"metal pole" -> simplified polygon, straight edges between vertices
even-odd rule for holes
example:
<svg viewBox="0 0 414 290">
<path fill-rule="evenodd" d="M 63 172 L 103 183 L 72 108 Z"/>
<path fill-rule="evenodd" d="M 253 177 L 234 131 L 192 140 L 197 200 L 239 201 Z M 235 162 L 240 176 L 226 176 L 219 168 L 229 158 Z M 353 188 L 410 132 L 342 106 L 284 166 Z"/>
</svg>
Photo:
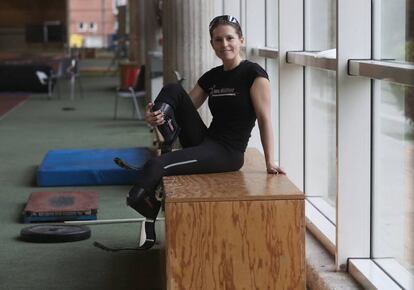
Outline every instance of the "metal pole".
<svg viewBox="0 0 414 290">
<path fill-rule="evenodd" d="M 110 219 L 98 220 L 78 221 L 64 221 L 64 224 L 77 225 L 101 225 L 108 224 L 127 223 L 140 223 L 146 221 L 146 219 L 144 218 L 132 218 L 128 219 Z M 165 218 L 157 218 L 156 221 L 161 221 L 165 220 Z"/>
</svg>

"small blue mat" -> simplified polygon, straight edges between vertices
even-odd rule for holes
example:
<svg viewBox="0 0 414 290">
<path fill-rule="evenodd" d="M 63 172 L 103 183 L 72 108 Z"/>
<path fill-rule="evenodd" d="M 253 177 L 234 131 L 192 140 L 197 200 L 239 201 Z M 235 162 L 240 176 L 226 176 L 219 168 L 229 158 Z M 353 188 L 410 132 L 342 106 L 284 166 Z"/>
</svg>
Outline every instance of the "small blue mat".
<svg viewBox="0 0 414 290">
<path fill-rule="evenodd" d="M 38 186 L 66 186 L 89 185 L 132 185 L 136 179 L 137 172 L 124 169 L 115 164 L 113 160 L 117 156 L 127 163 L 139 168 L 143 167 L 147 160 L 154 156 L 154 152 L 148 148 L 138 147 L 137 148 L 107 149 L 82 149 L 60 150 L 52 150 L 48 152 L 38 169 L 37 176 L 37 182 Z"/>
</svg>

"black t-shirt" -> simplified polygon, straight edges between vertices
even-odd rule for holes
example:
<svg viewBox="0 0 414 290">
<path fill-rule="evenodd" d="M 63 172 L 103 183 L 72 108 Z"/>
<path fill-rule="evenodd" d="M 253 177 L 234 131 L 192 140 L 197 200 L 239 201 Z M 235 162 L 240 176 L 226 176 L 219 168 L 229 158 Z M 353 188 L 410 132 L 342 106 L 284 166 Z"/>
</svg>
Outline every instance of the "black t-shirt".
<svg viewBox="0 0 414 290">
<path fill-rule="evenodd" d="M 223 65 L 216 67 L 207 72 L 198 80 L 198 84 L 209 96 L 208 104 L 213 117 L 212 122 L 208 130 L 208 135 L 213 138 L 243 152 L 245 151 L 252 129 L 255 125 L 256 117 L 250 94 L 250 89 L 254 81 L 258 77 L 269 78 L 266 72 L 259 64 L 244 60 L 234 69 L 227 71 L 224 70 Z"/>
</svg>

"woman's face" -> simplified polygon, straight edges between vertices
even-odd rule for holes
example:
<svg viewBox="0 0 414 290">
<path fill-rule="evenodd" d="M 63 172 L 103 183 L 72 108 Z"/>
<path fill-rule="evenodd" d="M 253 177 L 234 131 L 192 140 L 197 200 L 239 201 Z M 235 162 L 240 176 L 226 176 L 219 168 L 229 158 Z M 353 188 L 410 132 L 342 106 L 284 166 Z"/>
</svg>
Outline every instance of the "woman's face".
<svg viewBox="0 0 414 290">
<path fill-rule="evenodd" d="M 211 44 L 217 56 L 224 62 L 230 61 L 240 57 L 240 50 L 243 46 L 244 42 L 244 38 L 239 36 L 236 32 L 236 29 L 230 25 L 218 25 L 213 31 L 212 35 Z"/>
</svg>

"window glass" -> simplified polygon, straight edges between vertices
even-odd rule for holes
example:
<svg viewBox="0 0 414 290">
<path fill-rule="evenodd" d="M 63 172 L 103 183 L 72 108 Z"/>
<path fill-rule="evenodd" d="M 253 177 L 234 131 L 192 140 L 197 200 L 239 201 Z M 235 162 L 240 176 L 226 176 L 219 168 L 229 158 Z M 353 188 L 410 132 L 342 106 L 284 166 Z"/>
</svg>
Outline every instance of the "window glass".
<svg viewBox="0 0 414 290">
<path fill-rule="evenodd" d="M 380 91 L 375 95 L 374 116 L 374 138 L 373 203 L 373 258 L 394 258 L 404 267 L 411 270 L 414 275 L 414 149 L 414 88 L 406 87 L 385 82 L 380 82 Z"/>
<path fill-rule="evenodd" d="M 305 70 L 305 193 L 309 196 L 318 196 L 331 207 L 335 209 L 336 195 L 336 80 L 336 73 L 332 71 L 318 69 L 307 67 Z M 305 0 L 305 51 L 321 51 L 335 48 L 336 44 L 336 0 Z M 335 223 L 335 217 L 329 216 L 332 223 Z"/>
<path fill-rule="evenodd" d="M 382 59 L 391 59 L 403 61 L 414 61 L 414 0 L 377 0 L 380 9 L 380 29 L 378 37 L 380 38 L 380 47 L 375 47 L 375 50 L 380 50 L 380 55 Z"/>
<path fill-rule="evenodd" d="M 94 22 L 90 22 L 89 25 L 89 31 L 94 32 L 98 31 L 97 30 L 97 24 Z"/>
<path fill-rule="evenodd" d="M 310 51 L 321 51 L 336 48 L 336 0 L 305 0 L 305 50 Z"/>
<path fill-rule="evenodd" d="M 397 264 L 414 274 L 414 135 L 414 88 L 375 80 L 374 85 L 373 112 L 373 147 L 374 151 L 373 160 L 373 207 L 372 254 L 379 262 L 392 259 Z M 380 28 L 377 35 L 380 40 L 375 48 L 376 54 L 384 58 L 414 62 L 414 0 L 380 0 Z M 393 276 L 398 281 L 399 277 Z"/>
<path fill-rule="evenodd" d="M 86 31 L 86 27 L 85 23 L 81 22 L 79 23 L 78 24 L 78 32 L 82 32 Z"/>
<path fill-rule="evenodd" d="M 322 197 L 330 206 L 335 207 L 336 195 L 336 72 L 311 68 L 306 68 L 306 75 L 305 126 L 305 190 L 307 195 Z"/>
</svg>

